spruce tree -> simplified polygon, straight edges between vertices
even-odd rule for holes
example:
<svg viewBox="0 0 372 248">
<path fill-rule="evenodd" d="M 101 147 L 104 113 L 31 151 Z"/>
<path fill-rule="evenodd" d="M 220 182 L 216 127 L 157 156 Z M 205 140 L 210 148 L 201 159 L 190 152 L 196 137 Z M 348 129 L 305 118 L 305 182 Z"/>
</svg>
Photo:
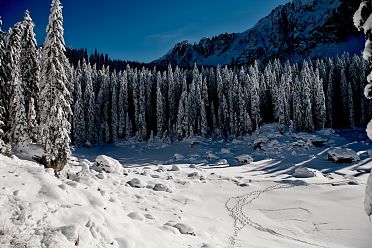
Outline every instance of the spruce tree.
<svg viewBox="0 0 372 248">
<path fill-rule="evenodd" d="M 138 133 L 139 137 L 138 137 L 140 141 L 144 141 L 147 139 L 147 135 L 146 116 L 146 100 L 145 81 L 145 75 L 143 71 L 140 73 L 139 88 L 138 107 Z"/>
<path fill-rule="evenodd" d="M 165 117 L 164 113 L 164 109 L 163 98 L 160 86 L 158 83 L 157 90 L 157 102 L 156 106 L 157 112 L 156 117 L 157 115 L 157 137 L 161 138 L 163 137 L 164 127 Z"/>
<path fill-rule="evenodd" d="M 318 68 L 316 70 L 314 76 L 315 76 L 313 80 L 313 116 L 315 129 L 317 130 L 321 129 L 325 127 L 326 119 L 326 114 L 325 97 L 323 87 L 323 81 L 320 77 Z"/>
<path fill-rule="evenodd" d="M 119 79 L 120 80 L 119 87 L 118 108 L 119 121 L 118 134 L 119 138 L 123 138 L 125 137 L 126 117 L 126 116 L 128 112 L 128 84 L 127 73 L 128 72 L 124 71 Z"/>
<path fill-rule="evenodd" d="M 67 87 L 71 83 L 67 81 L 65 65 L 67 64 L 67 60 L 65 56 L 65 49 L 63 25 L 62 8 L 61 4 L 59 0 L 53 0 L 52 3 L 47 29 L 47 33 L 44 44 L 43 51 L 39 102 L 40 110 L 40 124 L 43 143 L 45 151 L 44 158 L 45 166 L 53 168 L 56 174 L 62 170 L 67 162 L 67 158 L 70 154 L 70 131 L 71 127 L 68 118 L 71 113 L 70 101 L 71 97 L 70 93 Z"/>
<path fill-rule="evenodd" d="M 4 147 L 5 146 L 4 137 L 5 136 L 3 128 L 4 128 L 6 123 L 5 123 L 8 118 L 7 119 L 7 114 L 9 106 L 9 99 L 10 101 L 9 94 L 10 91 L 9 86 L 9 81 L 6 75 L 7 69 L 6 70 L 7 65 L 6 60 L 6 46 L 5 41 L 6 35 L 1 29 L 2 21 L 0 16 L 0 153 L 3 146 Z"/>
<path fill-rule="evenodd" d="M 37 142 L 38 138 L 38 129 L 37 116 L 36 112 L 35 107 L 36 106 L 33 98 L 31 98 L 31 99 L 28 106 L 28 111 L 27 115 L 28 127 L 29 136 L 32 142 Z"/>
<path fill-rule="evenodd" d="M 20 79 L 24 86 L 24 93 L 26 113 L 30 112 L 28 108 L 30 105 L 33 98 L 34 104 L 37 99 L 39 92 L 40 68 L 38 56 L 39 56 L 37 43 L 35 37 L 34 28 L 34 24 L 31 18 L 28 10 L 26 10 L 22 24 L 23 29 L 21 45 L 20 69 Z"/>
<path fill-rule="evenodd" d="M 9 111 L 7 136 L 10 143 L 14 144 L 16 148 L 22 148 L 26 143 L 27 137 L 24 137 L 28 134 L 27 123 L 27 117 L 25 107 L 24 94 L 25 88 L 21 81 L 20 66 L 21 47 L 22 27 L 22 23 L 16 23 L 14 27 L 11 29 L 7 46 L 7 56 L 9 60 L 9 75 L 11 90 L 11 96 L 9 100 L 9 104 L 8 111 Z"/>
<path fill-rule="evenodd" d="M 118 93 L 117 87 L 118 81 L 119 83 L 118 77 L 115 70 L 113 71 L 111 78 L 111 127 L 112 131 L 111 134 L 111 138 L 113 143 L 116 143 L 118 138 L 118 129 L 119 125 L 118 110 L 118 96 L 117 91 Z"/>
<path fill-rule="evenodd" d="M 96 142 L 95 125 L 95 120 L 96 116 L 95 109 L 95 94 L 93 90 L 93 85 L 90 65 L 88 64 L 84 61 L 83 63 L 82 70 L 82 80 L 85 82 L 84 97 L 83 96 L 84 102 L 85 121 L 86 139 L 85 144 L 88 148 L 89 147 Z"/>
<path fill-rule="evenodd" d="M 79 75 L 76 75 L 75 80 L 75 102 L 73 108 L 73 132 L 73 141 L 75 145 L 80 146 L 84 145 L 86 142 L 86 136 L 85 117 L 84 104 L 82 96 L 81 83 L 81 72 L 80 70 L 78 71 Z"/>
</svg>

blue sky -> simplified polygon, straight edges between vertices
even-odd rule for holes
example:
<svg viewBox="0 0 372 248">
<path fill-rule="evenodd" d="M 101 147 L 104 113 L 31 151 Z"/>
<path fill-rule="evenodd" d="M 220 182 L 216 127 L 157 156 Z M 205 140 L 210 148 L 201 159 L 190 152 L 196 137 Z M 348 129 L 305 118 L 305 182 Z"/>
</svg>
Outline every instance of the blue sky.
<svg viewBox="0 0 372 248">
<path fill-rule="evenodd" d="M 63 5 L 65 36 L 66 44 L 71 47 L 78 48 L 87 48 L 89 52 L 96 48 L 102 52 L 108 53 L 113 58 L 149 62 L 162 56 L 178 42 L 185 40 L 193 42 L 197 41 L 204 37 L 209 37 L 227 32 L 241 32 L 250 28 L 261 18 L 269 14 L 274 7 L 289 2 L 289 0 L 190 0 L 186 1 L 166 0 L 103 0 L 98 1 L 92 0 L 61 0 Z M 35 30 L 39 44 L 42 44 L 45 34 L 51 0 L 0 0 L 0 15 L 3 20 L 2 30 L 6 30 L 16 22 L 22 20 L 24 10 L 29 9 L 36 25 Z"/>
</svg>

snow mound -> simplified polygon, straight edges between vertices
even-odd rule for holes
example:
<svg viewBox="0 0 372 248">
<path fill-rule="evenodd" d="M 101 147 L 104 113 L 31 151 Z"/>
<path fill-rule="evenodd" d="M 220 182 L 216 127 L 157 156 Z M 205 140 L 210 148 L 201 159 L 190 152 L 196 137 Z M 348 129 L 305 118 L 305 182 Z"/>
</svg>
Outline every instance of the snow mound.
<svg viewBox="0 0 372 248">
<path fill-rule="evenodd" d="M 120 162 L 110 157 L 103 155 L 101 155 L 96 158 L 96 163 L 94 169 L 98 171 L 99 172 L 103 171 L 107 173 L 120 174 L 124 173 L 123 172 L 123 168 Z"/>
<path fill-rule="evenodd" d="M 236 161 L 241 163 L 248 164 L 252 163 L 253 162 L 253 158 L 250 155 L 244 154 L 236 157 L 235 156 Z"/>
<path fill-rule="evenodd" d="M 347 148 L 338 148 L 328 151 L 328 160 L 332 161 L 336 163 L 350 163 L 355 162 L 360 160 L 359 156 L 358 155 L 354 150 Z"/>
<path fill-rule="evenodd" d="M 315 177 L 316 174 L 311 170 L 305 167 L 298 167 L 298 169 L 297 167 L 292 175 L 293 177 L 298 178 L 308 178 Z"/>
<path fill-rule="evenodd" d="M 145 217 L 141 214 L 137 212 L 132 212 L 128 214 L 128 217 L 134 220 L 142 221 L 145 220 Z"/>
<path fill-rule="evenodd" d="M 174 221 L 169 221 L 163 226 L 168 226 L 173 227 L 178 230 L 181 234 L 184 234 L 195 235 L 194 230 L 194 228 L 189 225 L 181 223 L 177 223 Z"/>
</svg>

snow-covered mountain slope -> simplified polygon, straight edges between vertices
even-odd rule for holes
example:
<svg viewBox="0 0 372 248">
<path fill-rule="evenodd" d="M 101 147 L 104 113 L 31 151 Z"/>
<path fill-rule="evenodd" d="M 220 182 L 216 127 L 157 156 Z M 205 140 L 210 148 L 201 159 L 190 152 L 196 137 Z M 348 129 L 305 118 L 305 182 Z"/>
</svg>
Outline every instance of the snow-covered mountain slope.
<svg viewBox="0 0 372 248">
<path fill-rule="evenodd" d="M 203 38 L 199 43 L 191 44 L 186 41 L 179 43 L 164 56 L 153 63 L 164 65 L 169 63 L 185 66 L 191 66 L 195 63 L 205 65 L 228 64 L 232 63 L 236 64 L 249 63 L 257 59 L 263 61 L 275 58 L 298 60 L 309 57 L 313 58 L 320 57 L 330 57 L 341 54 L 345 51 L 351 53 L 360 53 L 364 46 L 364 37 L 353 25 L 352 17 L 358 6 L 360 1 L 340 0 L 294 0 L 287 4 L 277 7 L 266 17 L 262 19 L 252 28 L 242 33 L 222 34 L 212 38 Z"/>
</svg>

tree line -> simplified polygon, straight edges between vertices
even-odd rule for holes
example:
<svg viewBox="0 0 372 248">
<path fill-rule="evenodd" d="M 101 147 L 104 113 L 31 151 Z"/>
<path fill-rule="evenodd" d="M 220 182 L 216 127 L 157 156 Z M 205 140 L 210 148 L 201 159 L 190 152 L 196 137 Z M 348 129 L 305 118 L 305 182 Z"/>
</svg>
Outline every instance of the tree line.
<svg viewBox="0 0 372 248">
<path fill-rule="evenodd" d="M 338 127 L 347 128 L 365 125 L 372 114 L 372 106 L 363 96 L 366 74 L 368 69 L 367 64 L 361 57 L 345 54 L 339 57 L 313 61 L 306 60 L 299 64 L 275 60 L 263 66 L 258 63 L 237 68 L 220 67 L 212 68 L 195 67 L 191 70 L 168 67 L 166 71 L 132 68 L 128 66 L 125 70 L 111 73 L 108 67 L 98 69 L 83 60 L 74 70 L 74 108 L 73 124 L 72 131 L 74 145 L 115 143 L 119 140 L 132 139 L 143 141 L 155 138 L 168 142 L 179 140 L 197 135 L 208 137 L 223 138 L 244 136 L 254 131 L 263 123 L 278 122 L 280 130 L 284 131 L 286 126 L 299 131 L 313 131 L 328 127 Z"/>
</svg>

